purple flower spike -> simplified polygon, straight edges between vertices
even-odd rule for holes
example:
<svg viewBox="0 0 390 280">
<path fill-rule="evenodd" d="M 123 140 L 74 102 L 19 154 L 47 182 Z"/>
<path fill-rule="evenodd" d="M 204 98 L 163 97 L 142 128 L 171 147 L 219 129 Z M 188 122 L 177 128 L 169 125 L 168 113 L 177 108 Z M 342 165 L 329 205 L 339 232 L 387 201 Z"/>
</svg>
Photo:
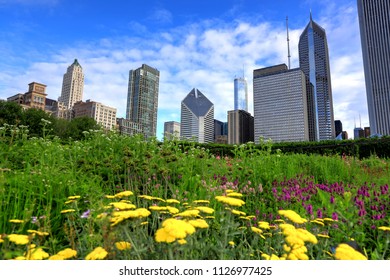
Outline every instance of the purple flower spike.
<svg viewBox="0 0 390 280">
<path fill-rule="evenodd" d="M 88 218 L 90 214 L 91 211 L 88 209 L 87 211 L 83 212 L 81 216 L 79 217 L 84 218 Z"/>
</svg>

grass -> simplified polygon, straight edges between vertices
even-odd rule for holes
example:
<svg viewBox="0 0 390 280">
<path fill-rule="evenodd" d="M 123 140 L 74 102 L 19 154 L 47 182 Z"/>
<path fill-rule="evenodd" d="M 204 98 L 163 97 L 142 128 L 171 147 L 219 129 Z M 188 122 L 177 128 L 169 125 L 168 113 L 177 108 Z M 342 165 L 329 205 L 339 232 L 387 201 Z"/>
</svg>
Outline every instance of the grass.
<svg viewBox="0 0 390 280">
<path fill-rule="evenodd" d="M 56 257 L 60 251 L 69 248 L 77 252 L 68 258 L 141 259 L 249 259 L 281 258 L 338 259 L 335 251 L 339 244 L 351 242 L 357 246 L 353 253 L 359 252 L 368 259 L 389 259 L 389 191 L 387 186 L 390 176 L 388 169 L 389 160 L 372 157 L 362 160 L 350 157 L 331 156 L 271 154 L 266 145 L 262 151 L 254 150 L 252 144 L 236 146 L 233 158 L 215 155 L 193 143 L 185 151 L 180 141 L 144 141 L 139 136 L 129 137 L 97 131 L 85 132 L 85 139 L 64 144 L 58 139 L 47 135 L 43 138 L 29 138 L 25 130 L 9 126 L 0 130 L 0 259 L 31 258 L 46 259 Z M 239 207 L 218 201 L 216 197 L 229 195 L 230 192 L 245 203 Z M 280 213 L 282 209 L 292 211 L 307 221 L 299 224 Z M 27 243 L 19 244 L 12 241 L 11 234 L 27 236 Z M 124 250 L 118 249 L 116 242 L 128 242 L 130 248 Z M 163 226 L 173 219 L 187 223 L 173 226 Z M 305 240 L 299 233 L 305 231 L 317 238 Z M 199 206 L 211 208 L 213 213 L 204 213 Z M 196 210 L 194 216 L 186 216 L 186 210 Z M 105 251 L 101 254 L 94 253 L 94 249 L 100 247 Z M 120 197 L 124 191 L 131 191 L 132 195 Z M 282 224 L 293 226 L 287 230 Z M 128 208 L 121 211 L 119 205 Z"/>
</svg>

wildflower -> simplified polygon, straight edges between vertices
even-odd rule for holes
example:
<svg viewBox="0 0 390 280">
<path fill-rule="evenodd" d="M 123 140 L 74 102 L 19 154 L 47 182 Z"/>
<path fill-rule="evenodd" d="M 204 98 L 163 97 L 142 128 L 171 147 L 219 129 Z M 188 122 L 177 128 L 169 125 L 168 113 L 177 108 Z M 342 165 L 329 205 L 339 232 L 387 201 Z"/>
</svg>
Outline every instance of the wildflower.
<svg viewBox="0 0 390 280">
<path fill-rule="evenodd" d="M 197 219 L 195 220 L 189 220 L 188 223 L 189 223 L 196 228 L 208 228 L 209 226 L 205 220 L 201 219 Z"/>
<path fill-rule="evenodd" d="M 135 205 L 127 203 L 121 202 L 113 202 L 108 205 L 111 205 L 116 208 L 120 210 L 126 210 L 135 209 L 136 207 Z"/>
<path fill-rule="evenodd" d="M 107 213 L 102 213 L 100 214 L 99 214 L 95 217 L 99 219 L 106 217 L 107 215 Z"/>
<path fill-rule="evenodd" d="M 276 255 L 275 254 L 271 254 L 271 256 L 264 253 L 260 256 L 262 257 L 266 260 L 282 260 L 282 258 L 280 258 Z"/>
<path fill-rule="evenodd" d="M 321 234 L 317 234 L 317 237 L 328 238 L 330 238 L 329 235 Z"/>
<path fill-rule="evenodd" d="M 390 231 L 390 227 L 382 226 L 377 228 L 380 230 L 386 231 Z"/>
<path fill-rule="evenodd" d="M 188 242 L 184 239 L 179 239 L 178 242 L 180 245 L 183 245 L 187 243 Z"/>
<path fill-rule="evenodd" d="M 175 215 L 176 218 L 176 216 L 187 217 L 195 217 L 199 216 L 200 211 L 196 209 L 192 209 L 194 210 L 186 210 Z"/>
<path fill-rule="evenodd" d="M 235 242 L 234 241 L 230 241 L 227 243 L 233 247 L 235 246 Z"/>
<path fill-rule="evenodd" d="M 150 205 L 148 209 L 154 211 L 166 211 L 167 209 L 167 207 L 163 206 L 152 205 L 151 207 Z"/>
<path fill-rule="evenodd" d="M 145 221 L 146 222 L 141 222 L 140 225 L 148 225 L 149 222 Z"/>
<path fill-rule="evenodd" d="M 196 200 L 194 201 L 193 202 L 193 203 L 198 204 L 204 203 L 205 204 L 209 204 L 209 201 L 207 200 Z"/>
<path fill-rule="evenodd" d="M 353 248 L 347 244 L 343 243 L 341 244 L 339 244 L 335 251 L 334 256 L 337 260 L 367 260 L 367 259 L 364 255 L 357 251 Z"/>
<path fill-rule="evenodd" d="M 216 196 L 215 199 L 220 202 L 227 204 L 231 206 L 241 206 L 245 204 L 246 203 L 242 200 L 237 198 L 232 197 L 220 196 Z"/>
<path fill-rule="evenodd" d="M 139 208 L 135 210 L 122 211 L 118 212 L 114 212 L 112 213 L 112 217 L 110 220 L 110 222 L 112 222 L 111 226 L 114 226 L 119 223 L 127 219 L 132 218 L 141 218 L 149 216 L 151 213 L 151 212 L 144 208 Z"/>
<path fill-rule="evenodd" d="M 46 252 L 41 248 L 35 248 L 35 244 L 31 244 L 28 249 L 27 253 L 24 254 L 25 258 L 28 260 L 41 260 L 45 259 L 49 257 L 49 254 Z"/>
<path fill-rule="evenodd" d="M 77 256 L 77 251 L 74 250 L 69 248 L 66 248 L 66 249 L 59 251 L 57 254 L 50 257 L 49 256 L 49 260 L 63 260 L 72 258 Z"/>
<path fill-rule="evenodd" d="M 115 198 L 119 198 L 126 197 L 133 195 L 133 192 L 129 191 L 124 191 L 119 193 L 118 193 L 114 195 Z"/>
<path fill-rule="evenodd" d="M 35 224 L 38 220 L 39 219 L 35 216 L 32 216 L 31 219 L 31 223 Z"/>
<path fill-rule="evenodd" d="M 302 224 L 306 222 L 307 222 L 307 220 L 303 218 L 300 217 L 299 214 L 298 214 L 292 210 L 279 210 L 278 213 L 283 216 L 287 218 L 293 222 L 298 224 Z"/>
<path fill-rule="evenodd" d="M 165 200 L 161 198 L 157 197 L 155 197 L 147 195 L 140 195 L 137 197 L 142 198 L 149 200 L 156 200 L 160 201 L 165 202 Z"/>
<path fill-rule="evenodd" d="M 244 196 L 240 193 L 234 192 L 231 192 L 227 193 L 227 196 L 230 197 L 240 197 Z"/>
<path fill-rule="evenodd" d="M 78 199 L 81 197 L 78 195 L 74 196 L 69 196 L 67 199 L 69 200 L 73 200 Z"/>
<path fill-rule="evenodd" d="M 105 197 L 110 199 L 115 198 L 116 198 L 115 195 L 106 195 Z"/>
<path fill-rule="evenodd" d="M 273 221 L 276 223 L 283 223 L 284 225 L 285 221 L 281 219 L 277 219 Z"/>
<path fill-rule="evenodd" d="M 90 253 L 84 258 L 87 260 L 101 260 L 105 258 L 108 254 L 108 253 L 105 249 L 101 247 L 97 247 Z"/>
<path fill-rule="evenodd" d="M 312 223 L 315 223 L 319 225 L 324 226 L 324 223 L 316 219 L 316 220 L 309 221 Z"/>
<path fill-rule="evenodd" d="M 35 230 L 27 230 L 28 233 L 31 233 L 36 234 L 40 236 L 46 236 L 50 234 L 46 232 L 43 232 Z"/>
<path fill-rule="evenodd" d="M 170 203 L 180 204 L 180 201 L 179 201 L 175 199 L 168 199 L 167 198 L 166 203 L 172 204 Z"/>
<path fill-rule="evenodd" d="M 124 241 L 119 241 L 121 242 L 116 242 L 115 245 L 118 250 L 127 250 L 131 248 L 131 243 Z"/>
<path fill-rule="evenodd" d="M 270 227 L 269 223 L 264 221 L 262 221 L 258 222 L 258 224 L 259 228 L 264 229 L 270 229 Z"/>
<path fill-rule="evenodd" d="M 245 212 L 241 211 L 239 211 L 234 209 L 230 211 L 232 212 L 230 213 L 237 215 L 244 216 L 247 214 Z"/>
<path fill-rule="evenodd" d="M 260 229 L 252 226 L 251 229 L 254 233 L 261 234 L 263 231 Z"/>
<path fill-rule="evenodd" d="M 9 220 L 9 222 L 14 223 L 21 223 L 25 222 L 22 220 L 16 219 L 13 219 Z"/>
<path fill-rule="evenodd" d="M 161 228 L 156 231 L 155 238 L 156 242 L 165 242 L 170 243 L 176 240 L 177 239 L 184 239 L 186 236 L 195 232 L 195 227 L 186 221 L 174 219 L 175 218 L 170 218 L 165 220 L 162 224 L 162 228 Z"/>
<path fill-rule="evenodd" d="M 200 211 L 201 212 L 208 214 L 212 214 L 214 213 L 214 209 L 209 207 L 201 206 L 196 206 L 198 207 L 193 208 Z"/>
<path fill-rule="evenodd" d="M 60 213 L 64 214 L 65 213 L 75 212 L 75 210 L 73 209 L 65 209 L 67 210 L 62 210 Z"/>
<path fill-rule="evenodd" d="M 16 244 L 20 245 L 24 245 L 28 243 L 29 243 L 29 236 L 27 235 L 11 234 L 9 235 L 7 235 L 8 240 Z"/>
<path fill-rule="evenodd" d="M 85 213 L 84 211 L 80 217 L 81 218 L 88 218 L 90 215 L 91 211 L 89 209 L 85 211 Z"/>
</svg>

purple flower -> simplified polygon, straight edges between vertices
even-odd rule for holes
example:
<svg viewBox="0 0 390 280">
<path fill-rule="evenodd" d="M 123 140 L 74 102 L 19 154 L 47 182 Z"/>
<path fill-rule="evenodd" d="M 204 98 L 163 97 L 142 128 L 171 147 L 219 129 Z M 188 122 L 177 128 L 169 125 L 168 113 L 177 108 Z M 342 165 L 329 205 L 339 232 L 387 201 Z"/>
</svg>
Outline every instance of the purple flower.
<svg viewBox="0 0 390 280">
<path fill-rule="evenodd" d="M 31 219 L 31 223 L 35 224 L 38 220 L 39 219 L 35 216 L 32 216 Z"/>
<path fill-rule="evenodd" d="M 338 220 L 338 214 L 335 212 L 333 212 L 332 215 L 332 219 L 334 220 Z"/>
<path fill-rule="evenodd" d="M 89 209 L 87 211 L 83 212 L 81 216 L 79 217 L 84 218 L 88 218 L 91 212 Z"/>
<path fill-rule="evenodd" d="M 331 196 L 330 198 L 330 202 L 332 205 L 335 201 L 335 200 L 334 196 Z"/>
<path fill-rule="evenodd" d="M 320 209 L 318 209 L 317 212 L 317 218 L 322 218 L 323 216 L 322 210 Z"/>
<path fill-rule="evenodd" d="M 308 214 L 312 215 L 313 213 L 313 207 L 311 204 L 307 206 L 306 209 L 308 213 Z"/>
</svg>

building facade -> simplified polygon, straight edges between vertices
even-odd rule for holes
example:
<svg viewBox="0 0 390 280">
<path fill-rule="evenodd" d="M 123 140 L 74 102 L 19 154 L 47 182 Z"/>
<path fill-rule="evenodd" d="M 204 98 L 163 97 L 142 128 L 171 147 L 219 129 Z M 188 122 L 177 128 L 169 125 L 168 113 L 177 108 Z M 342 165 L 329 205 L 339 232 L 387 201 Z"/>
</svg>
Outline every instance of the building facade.
<svg viewBox="0 0 390 280">
<path fill-rule="evenodd" d="M 138 124 L 142 127 L 145 138 L 155 137 L 157 128 L 157 112 L 158 106 L 159 84 L 159 78 L 160 72 L 156 69 L 142 63 L 142 66 L 135 70 L 130 70 L 129 72 L 128 93 L 127 100 L 126 119 Z"/>
<path fill-rule="evenodd" d="M 390 135 L 390 2 L 387 0 L 358 0 L 357 3 L 360 31 L 364 70 L 366 89 L 368 110 L 370 126 L 370 133 L 373 135 Z"/>
<path fill-rule="evenodd" d="M 67 68 L 67 72 L 64 74 L 63 79 L 61 95 L 58 101 L 62 103 L 62 104 L 65 109 L 71 109 L 76 102 L 82 101 L 83 96 L 84 82 L 84 78 L 83 69 L 76 58 L 73 63 Z"/>
<path fill-rule="evenodd" d="M 328 49 L 326 33 L 324 29 L 312 20 L 312 16 L 310 14 L 310 21 L 299 38 L 299 65 L 313 87 L 314 114 L 314 118 L 315 140 L 326 140 L 335 138 L 335 134 L 331 80 Z"/>
<path fill-rule="evenodd" d="M 214 141 L 214 106 L 212 102 L 201 92 L 198 89 L 194 88 L 188 94 L 181 102 L 181 122 L 180 135 L 182 139 L 193 140 L 200 143 L 209 143 Z"/>
<path fill-rule="evenodd" d="M 164 135 L 165 139 L 169 140 L 178 139 L 180 138 L 180 123 L 175 121 L 164 122 Z"/>
<path fill-rule="evenodd" d="M 247 80 L 243 77 L 241 78 L 235 78 L 234 81 L 234 110 L 243 110 L 248 111 L 248 97 Z"/>
<path fill-rule="evenodd" d="M 274 142 L 279 142 L 310 141 L 310 130 L 309 119 L 311 119 L 309 107 L 315 106 L 309 101 L 313 100 L 307 95 L 311 93 L 307 89 L 307 78 L 301 69 L 294 69 L 288 70 L 287 65 L 283 64 L 254 70 L 253 77 L 254 113 L 254 142 L 258 144 L 261 137 L 266 140 L 270 139 Z"/>
<path fill-rule="evenodd" d="M 141 134 L 144 136 L 143 133 L 143 129 L 141 124 L 137 123 L 135 123 L 127 119 L 123 118 L 118 118 L 117 121 L 117 128 L 120 134 L 122 135 L 126 135 L 131 136 Z"/>
<path fill-rule="evenodd" d="M 249 142 L 254 142 L 254 118 L 251 114 L 244 110 L 232 110 L 228 112 L 228 144 L 241 144 Z"/>
<path fill-rule="evenodd" d="M 85 116 L 92 118 L 105 129 L 109 130 L 113 130 L 116 126 L 116 112 L 117 112 L 116 108 L 110 107 L 94 101 L 86 100 L 87 102 L 79 101 L 73 105 L 73 117 L 75 118 Z"/>
</svg>

